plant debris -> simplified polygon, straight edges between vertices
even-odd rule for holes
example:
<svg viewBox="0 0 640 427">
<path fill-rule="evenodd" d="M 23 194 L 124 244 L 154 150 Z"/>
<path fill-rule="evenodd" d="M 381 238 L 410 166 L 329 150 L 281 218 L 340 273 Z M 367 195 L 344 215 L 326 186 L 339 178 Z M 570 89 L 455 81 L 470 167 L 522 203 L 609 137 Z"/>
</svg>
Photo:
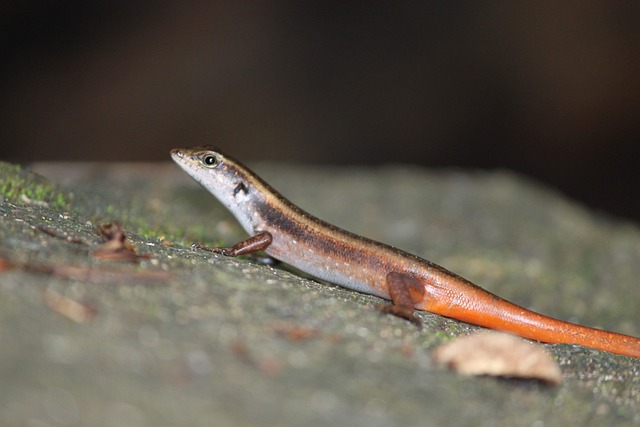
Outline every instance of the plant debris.
<svg viewBox="0 0 640 427">
<path fill-rule="evenodd" d="M 51 289 L 47 289 L 44 295 L 44 298 L 47 305 L 50 308 L 55 312 L 60 314 L 77 323 L 86 323 L 94 319 L 96 312 L 95 306 L 81 303 L 65 296 Z"/>
<path fill-rule="evenodd" d="M 272 324 L 271 326 L 274 332 L 290 341 L 296 342 L 297 341 L 304 341 L 316 338 L 320 336 L 320 330 L 299 325 L 289 323 L 281 322 Z"/>
<path fill-rule="evenodd" d="M 57 231 L 52 229 L 49 227 L 43 225 L 39 225 L 35 227 L 39 231 L 49 236 L 66 241 L 70 243 L 77 244 L 84 244 L 85 242 L 81 239 L 76 237 L 66 236 Z"/>
<path fill-rule="evenodd" d="M 98 259 L 110 261 L 126 261 L 136 263 L 142 258 L 150 258 L 147 254 L 139 255 L 136 252 L 136 248 L 126 240 L 126 234 L 121 223 L 117 222 L 100 225 L 99 229 L 106 241 L 93 251 L 92 255 Z"/>
<path fill-rule="evenodd" d="M 558 385 L 562 383 L 562 375 L 559 367 L 542 345 L 529 342 L 509 334 L 491 331 L 460 337 L 438 347 L 433 353 L 433 359 L 438 363 L 445 365 L 463 375 L 485 375 L 502 377 L 534 379 L 542 381 L 552 385 Z"/>
<path fill-rule="evenodd" d="M 142 270 L 131 268 L 110 269 L 92 266 L 70 265 L 45 265 L 31 264 L 24 262 L 17 262 L 1 257 L 0 258 L 0 272 L 16 269 L 29 272 L 51 275 L 51 276 L 97 284 L 104 283 L 129 283 L 138 281 L 149 282 L 166 281 L 173 277 L 172 273 L 161 270 Z"/>
</svg>

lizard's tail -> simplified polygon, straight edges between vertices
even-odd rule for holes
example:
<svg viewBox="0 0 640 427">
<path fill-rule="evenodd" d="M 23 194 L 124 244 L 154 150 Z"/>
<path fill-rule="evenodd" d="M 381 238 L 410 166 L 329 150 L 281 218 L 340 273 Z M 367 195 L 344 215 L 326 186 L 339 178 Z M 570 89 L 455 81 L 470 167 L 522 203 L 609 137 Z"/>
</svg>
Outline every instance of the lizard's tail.
<svg viewBox="0 0 640 427">
<path fill-rule="evenodd" d="M 617 354 L 640 358 L 640 338 L 579 325 L 552 318 L 526 309 L 509 302 L 466 281 L 464 285 L 471 285 L 472 292 L 465 286 L 460 287 L 461 292 L 453 296 L 449 293 L 443 296 L 441 286 L 426 285 L 426 292 L 423 307 L 416 307 L 438 314 L 477 325 L 518 335 L 522 337 L 547 343 L 553 343 L 576 344 Z"/>
</svg>

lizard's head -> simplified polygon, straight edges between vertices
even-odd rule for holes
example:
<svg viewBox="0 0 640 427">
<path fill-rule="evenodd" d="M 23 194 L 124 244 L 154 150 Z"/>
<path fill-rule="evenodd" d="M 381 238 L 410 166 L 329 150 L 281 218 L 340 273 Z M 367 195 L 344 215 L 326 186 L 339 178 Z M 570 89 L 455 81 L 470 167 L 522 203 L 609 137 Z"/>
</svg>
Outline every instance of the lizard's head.
<svg viewBox="0 0 640 427">
<path fill-rule="evenodd" d="M 208 147 L 196 147 L 192 148 L 178 148 L 171 150 L 171 157 L 184 171 L 211 193 L 234 214 L 245 229 L 253 222 L 251 216 L 256 204 L 260 203 L 263 198 L 263 188 L 267 185 L 250 170 L 240 162 L 226 155 L 216 148 Z"/>
</svg>

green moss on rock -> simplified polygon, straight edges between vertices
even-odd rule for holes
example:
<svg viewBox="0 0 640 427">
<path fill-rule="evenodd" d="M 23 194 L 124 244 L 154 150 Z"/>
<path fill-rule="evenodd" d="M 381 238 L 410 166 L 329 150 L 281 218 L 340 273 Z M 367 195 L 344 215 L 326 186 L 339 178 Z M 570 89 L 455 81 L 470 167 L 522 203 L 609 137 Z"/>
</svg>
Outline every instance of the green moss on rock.
<svg viewBox="0 0 640 427">
<path fill-rule="evenodd" d="M 45 178 L 19 165 L 4 162 L 0 162 L 0 196 L 13 203 L 18 204 L 26 204 L 44 205 L 56 209 L 64 210 L 69 208 L 72 195 L 68 193 L 63 192 L 53 184 Z"/>
</svg>

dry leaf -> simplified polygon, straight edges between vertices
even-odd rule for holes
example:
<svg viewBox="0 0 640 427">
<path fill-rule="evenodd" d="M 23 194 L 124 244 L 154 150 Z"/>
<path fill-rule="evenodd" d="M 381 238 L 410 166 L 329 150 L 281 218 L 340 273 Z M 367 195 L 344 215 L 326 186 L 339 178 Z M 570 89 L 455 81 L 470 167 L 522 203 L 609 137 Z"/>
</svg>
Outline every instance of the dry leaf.
<svg viewBox="0 0 640 427">
<path fill-rule="evenodd" d="M 486 375 L 506 377 L 536 379 L 555 385 L 561 384 L 562 376 L 559 366 L 542 346 L 505 333 L 495 332 L 483 332 L 467 336 L 457 338 L 450 342 L 439 346 L 433 353 L 433 357 L 436 362 L 443 364 L 463 375 Z"/>
<path fill-rule="evenodd" d="M 272 328 L 274 332 L 290 341 L 303 341 L 315 338 L 320 336 L 320 330 L 299 325 L 279 322 L 272 324 Z"/>
<path fill-rule="evenodd" d="M 49 289 L 44 294 L 46 304 L 54 311 L 78 323 L 86 323 L 93 320 L 97 312 L 93 306 L 81 303 L 65 296 L 53 290 Z"/>
<path fill-rule="evenodd" d="M 110 261 L 127 261 L 137 263 L 140 258 L 149 258 L 149 255 L 140 255 L 136 254 L 136 248 L 125 240 L 126 234 L 121 223 L 117 222 L 105 224 L 99 226 L 99 230 L 103 236 L 107 240 L 91 253 L 93 256 L 100 259 Z"/>
</svg>

